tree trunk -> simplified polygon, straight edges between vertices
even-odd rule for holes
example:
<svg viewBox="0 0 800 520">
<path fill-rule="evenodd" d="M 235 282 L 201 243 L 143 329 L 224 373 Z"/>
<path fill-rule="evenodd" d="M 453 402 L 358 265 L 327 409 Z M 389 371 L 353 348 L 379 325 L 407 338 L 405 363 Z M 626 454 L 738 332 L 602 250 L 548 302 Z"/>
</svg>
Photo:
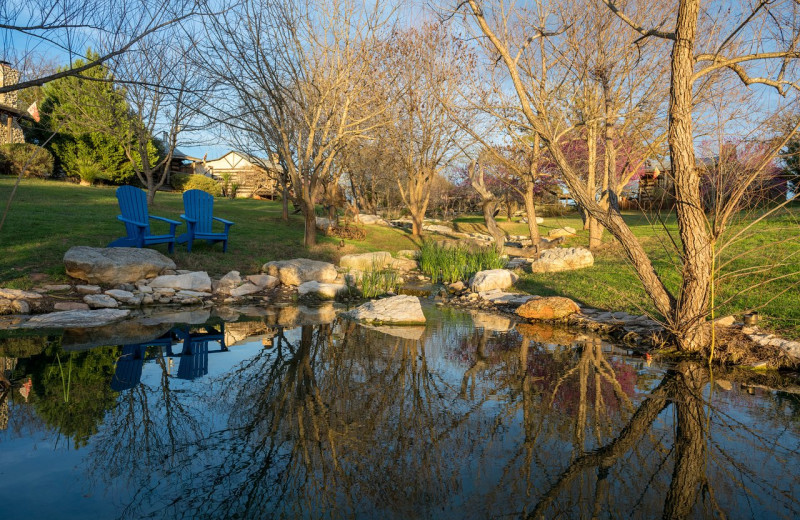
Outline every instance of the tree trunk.
<svg viewBox="0 0 800 520">
<path fill-rule="evenodd" d="M 708 335 L 704 325 L 711 279 L 712 251 L 700 194 L 700 178 L 695 166 L 692 111 L 692 78 L 694 67 L 694 47 L 699 9 L 699 0 L 684 0 L 680 2 L 676 27 L 676 40 L 673 47 L 671 63 L 672 77 L 669 108 L 669 145 L 674 179 L 679 232 L 683 248 L 682 286 L 674 312 L 670 320 L 675 332 L 675 337 L 681 350 L 696 351 L 707 345 Z"/>
<path fill-rule="evenodd" d="M 497 201 L 493 198 L 489 199 L 483 199 L 482 208 L 486 226 L 490 234 L 495 239 L 495 248 L 502 253 L 505 245 L 505 235 L 502 230 L 498 226 L 494 216 L 497 206 Z"/>
<path fill-rule="evenodd" d="M 149 207 L 153 204 L 155 196 L 157 189 L 155 184 L 153 181 L 152 171 L 146 175 L 147 179 L 147 203 Z"/>
<path fill-rule="evenodd" d="M 590 196 L 596 201 L 597 186 L 596 181 L 597 149 L 597 130 L 594 123 L 587 125 L 587 145 L 588 153 L 587 176 L 587 189 Z M 603 228 L 597 220 L 588 211 L 584 210 L 587 214 L 584 223 L 584 229 L 588 229 L 589 233 L 589 249 L 594 250 L 601 246 Z"/>
<path fill-rule="evenodd" d="M 425 212 L 419 208 L 415 205 L 409 205 L 409 210 L 411 214 L 412 220 L 412 235 L 416 237 L 422 237 L 424 216 Z"/>
<path fill-rule="evenodd" d="M 528 222 L 528 227 L 529 233 L 533 246 L 538 248 L 540 241 L 540 236 L 538 227 L 534 198 L 534 185 L 532 181 L 529 180 L 525 182 L 524 202 L 526 214 Z"/>
<path fill-rule="evenodd" d="M 288 187 L 285 182 L 282 187 L 282 215 L 281 217 L 284 222 L 289 222 L 289 191 Z"/>
<path fill-rule="evenodd" d="M 304 237 L 304 246 L 309 247 L 316 244 L 316 218 L 313 201 L 305 197 L 300 199 L 302 212 L 304 217 L 305 224 Z"/>
</svg>

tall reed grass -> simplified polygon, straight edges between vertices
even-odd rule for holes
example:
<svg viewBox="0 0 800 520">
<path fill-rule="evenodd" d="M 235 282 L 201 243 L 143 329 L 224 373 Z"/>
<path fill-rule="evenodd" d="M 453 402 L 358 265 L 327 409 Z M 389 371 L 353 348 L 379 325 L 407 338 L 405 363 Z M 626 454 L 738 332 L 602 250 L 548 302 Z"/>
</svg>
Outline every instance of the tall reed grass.
<svg viewBox="0 0 800 520">
<path fill-rule="evenodd" d="M 391 292 L 396 294 L 399 284 L 398 274 L 395 269 L 389 268 L 383 268 L 374 263 L 372 269 L 363 272 L 360 279 L 361 289 L 361 293 L 364 298 L 373 298 Z"/>
<path fill-rule="evenodd" d="M 452 283 L 462 280 L 466 281 L 476 273 L 482 270 L 503 268 L 505 264 L 505 260 L 501 256 L 494 248 L 474 247 L 459 244 L 455 245 L 447 245 L 443 243 L 430 240 L 425 240 L 422 245 L 418 254 L 418 258 L 420 269 L 423 273 L 430 277 L 433 282 Z"/>
</svg>

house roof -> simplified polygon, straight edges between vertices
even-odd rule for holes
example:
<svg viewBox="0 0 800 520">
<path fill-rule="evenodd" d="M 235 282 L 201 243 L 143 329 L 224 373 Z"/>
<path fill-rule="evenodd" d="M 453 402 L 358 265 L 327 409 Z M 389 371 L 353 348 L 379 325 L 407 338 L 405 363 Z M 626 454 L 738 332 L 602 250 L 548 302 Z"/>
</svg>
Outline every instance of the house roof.
<svg viewBox="0 0 800 520">
<path fill-rule="evenodd" d="M 207 160 L 207 162 L 219 161 L 234 153 L 242 157 L 252 164 L 273 170 L 279 170 L 281 169 L 280 165 L 276 165 L 273 161 L 250 154 L 236 150 L 231 150 L 218 158 Z"/>
</svg>

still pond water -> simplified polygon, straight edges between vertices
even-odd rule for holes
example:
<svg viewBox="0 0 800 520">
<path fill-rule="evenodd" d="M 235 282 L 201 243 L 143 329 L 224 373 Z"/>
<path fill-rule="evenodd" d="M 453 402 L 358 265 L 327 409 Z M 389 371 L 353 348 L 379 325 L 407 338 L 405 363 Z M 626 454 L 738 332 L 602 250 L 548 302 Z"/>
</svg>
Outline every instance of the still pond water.
<svg viewBox="0 0 800 520">
<path fill-rule="evenodd" d="M 56 331 L 47 336 L 0 337 L 0 368 L 13 387 L 0 391 L 0 514 L 4 520 L 39 518 L 632 518 L 795 518 L 800 516 L 800 395 L 796 378 L 713 371 L 695 363 L 648 363 L 598 339 L 547 326 L 515 325 L 497 316 L 429 308 L 427 327 L 363 327 L 320 310 L 284 308 L 263 310 L 256 318 L 191 319 L 192 326 L 150 318 L 104 329 Z"/>
</svg>

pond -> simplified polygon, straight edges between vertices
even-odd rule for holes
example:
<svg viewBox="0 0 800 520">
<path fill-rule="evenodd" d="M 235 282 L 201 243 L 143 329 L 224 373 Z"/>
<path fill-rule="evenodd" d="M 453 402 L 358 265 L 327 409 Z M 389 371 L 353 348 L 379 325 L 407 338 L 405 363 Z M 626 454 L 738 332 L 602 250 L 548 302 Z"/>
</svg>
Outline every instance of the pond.
<svg viewBox="0 0 800 520">
<path fill-rule="evenodd" d="M 172 320 L 145 318 L 107 328 L 50 332 L 44 337 L 8 333 L 0 342 L 0 367 L 12 386 L 0 392 L 0 499 L 4 518 L 297 518 L 711 518 L 790 518 L 800 516 L 800 386 L 795 376 L 726 371 L 690 362 L 671 363 L 641 359 L 598 338 L 547 325 L 516 324 L 501 316 L 428 307 L 426 327 L 367 327 L 336 317 L 333 310 L 285 307 L 231 313 L 179 314 Z"/>
</svg>

